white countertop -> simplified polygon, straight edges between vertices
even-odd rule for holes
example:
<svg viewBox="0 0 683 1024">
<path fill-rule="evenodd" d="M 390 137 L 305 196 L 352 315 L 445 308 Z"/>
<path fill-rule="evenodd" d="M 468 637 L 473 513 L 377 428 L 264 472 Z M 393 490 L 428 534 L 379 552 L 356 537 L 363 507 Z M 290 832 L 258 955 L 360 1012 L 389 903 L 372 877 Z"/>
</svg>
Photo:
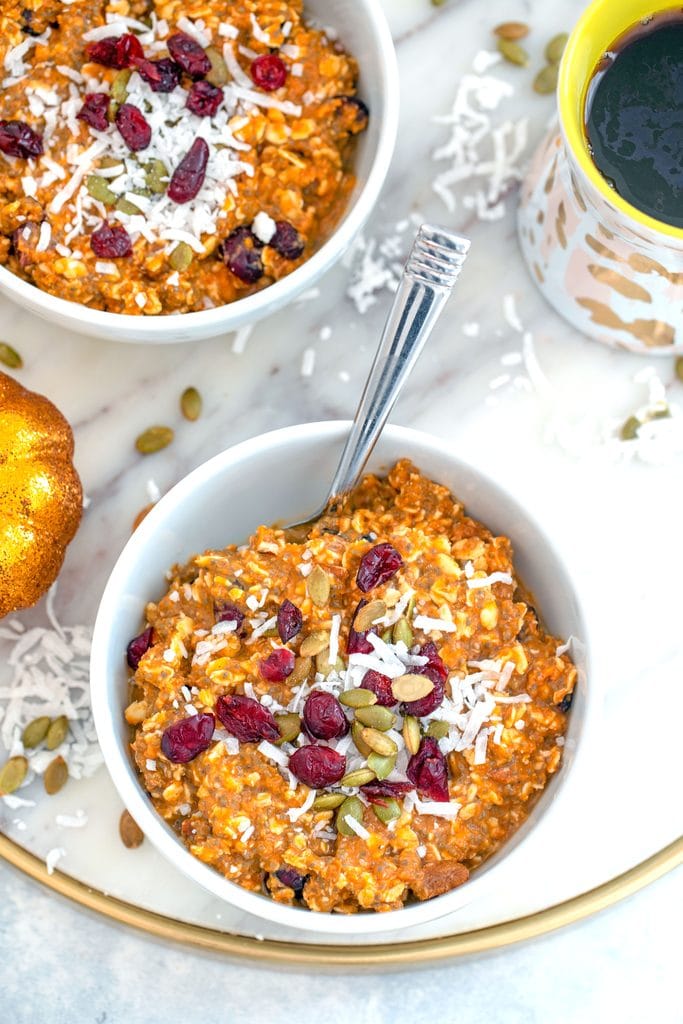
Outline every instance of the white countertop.
<svg viewBox="0 0 683 1024">
<path fill-rule="evenodd" d="M 529 45 L 536 67 L 548 37 L 569 27 L 584 4 L 577 0 L 544 4 L 539 0 L 452 0 L 436 9 L 426 0 L 384 0 L 398 44 L 402 86 L 402 119 L 394 168 L 366 237 L 384 245 L 388 264 L 406 253 L 412 229 L 396 226 L 411 215 L 457 227 L 472 236 L 472 252 L 453 300 L 391 419 L 447 437 L 462 456 L 496 478 L 538 517 L 572 568 L 589 617 L 604 638 L 600 662 L 606 720 L 620 737 L 619 754 L 603 766 L 627 807 L 626 773 L 643 760 L 647 772 L 675 779 L 676 745 L 658 739 L 631 710 L 655 690 L 668 709 L 662 728 L 673 728 L 683 661 L 679 640 L 681 547 L 670 540 L 680 534 L 680 453 L 653 467 L 650 453 L 616 446 L 608 433 L 647 399 L 646 368 L 654 366 L 672 403 L 683 404 L 683 386 L 674 383 L 671 359 L 649 362 L 583 340 L 548 308 L 534 289 L 515 243 L 513 187 L 501 219 L 479 220 L 461 204 L 450 214 L 431 186 L 442 165 L 431 154 L 448 139 L 449 127 L 429 119 L 449 112 L 460 80 L 479 50 L 491 48 L 490 26 L 517 16 L 535 26 Z M 16 1024 L 128 1023 L 209 1019 L 248 1021 L 333 1020 L 427 1024 L 437 1012 L 442 1020 L 514 1022 L 683 1020 L 676 1009 L 681 875 L 671 875 L 623 905 L 561 933 L 471 961 L 418 972 L 359 978 L 260 971 L 157 943 L 85 915 L 0 864 L 0 949 L 0 1018 Z M 92 623 L 99 593 L 153 480 L 162 492 L 198 463 L 238 440 L 287 423 L 352 415 L 390 299 L 385 288 L 362 316 L 346 295 L 350 270 L 338 266 L 323 279 L 319 296 L 254 327 L 242 354 L 233 353 L 234 338 L 154 349 L 89 341 L 44 324 L 2 300 L 3 337 L 22 352 L 27 366 L 18 377 L 56 402 L 75 426 L 78 467 L 91 503 L 60 578 L 59 612 L 66 623 Z M 517 87 L 496 113 L 496 122 L 528 116 L 528 156 L 552 114 L 552 101 L 531 92 L 532 71 L 498 65 L 493 72 Z M 667 817 L 639 804 L 619 871 L 652 852 L 678 834 Z M 132 447 L 136 435 L 152 422 L 170 423 L 178 432 L 173 446 L 157 456 L 142 459 Z M 198 424 L 184 423 L 177 412 L 178 395 L 191 383 L 202 391 L 206 409 Z M 512 301 L 552 390 L 545 392 L 529 359 L 514 361 L 524 348 L 507 295 Z M 316 352 L 313 376 L 300 375 L 306 350 Z M 653 801 L 666 808 L 666 789 L 653 781 Z"/>
</svg>

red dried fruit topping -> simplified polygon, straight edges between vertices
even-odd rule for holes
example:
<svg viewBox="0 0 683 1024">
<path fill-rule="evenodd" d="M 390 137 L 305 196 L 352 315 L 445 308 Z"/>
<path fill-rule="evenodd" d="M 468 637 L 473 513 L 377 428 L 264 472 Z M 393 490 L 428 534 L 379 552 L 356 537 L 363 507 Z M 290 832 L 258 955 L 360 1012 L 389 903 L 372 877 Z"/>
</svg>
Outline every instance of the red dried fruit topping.
<svg viewBox="0 0 683 1024">
<path fill-rule="evenodd" d="M 415 788 L 412 783 L 379 781 L 364 784 L 361 788 L 362 793 L 366 796 L 370 803 L 386 806 L 386 799 L 393 798 L 404 796 Z"/>
<path fill-rule="evenodd" d="M 304 704 L 303 713 L 303 722 L 308 733 L 315 738 L 327 740 L 344 736 L 349 730 L 349 723 L 340 703 L 334 695 L 326 691 L 316 690 L 311 693 Z"/>
<path fill-rule="evenodd" d="M 428 658 L 428 662 L 417 669 L 418 673 L 426 676 L 434 682 L 441 682 L 445 683 L 448 675 L 448 671 L 443 661 L 439 655 L 434 641 L 428 641 L 419 650 L 420 655 Z"/>
<path fill-rule="evenodd" d="M 295 656 L 293 652 L 285 648 L 280 648 L 275 650 L 265 659 L 259 663 L 259 671 L 262 677 L 268 681 L 273 682 L 280 682 L 285 680 L 293 671 L 295 662 Z"/>
<path fill-rule="evenodd" d="M 243 282 L 251 284 L 259 280 L 264 274 L 264 269 L 261 257 L 261 244 L 248 227 L 238 227 L 232 231 L 223 243 L 222 250 L 224 263 L 233 274 Z"/>
<path fill-rule="evenodd" d="M 139 39 L 131 33 L 126 33 L 117 38 L 111 37 L 89 44 L 86 49 L 88 59 L 101 65 L 117 69 L 122 69 L 132 67 L 139 61 L 144 59 L 144 51 Z"/>
<path fill-rule="evenodd" d="M 25 159 L 42 156 L 44 149 L 42 137 L 27 124 L 20 120 L 0 120 L 0 152 L 8 155 Z"/>
<path fill-rule="evenodd" d="M 448 787 L 448 774 L 446 760 L 439 747 L 435 738 L 425 737 L 422 741 L 417 753 L 410 758 L 406 771 L 409 780 L 413 783 L 422 798 L 439 802 L 447 802 L 450 798 Z"/>
<path fill-rule="evenodd" d="M 107 116 L 110 102 L 110 95 L 103 93 L 90 93 L 85 96 L 83 104 L 77 117 L 85 122 L 91 127 L 99 131 L 104 131 L 108 128 L 109 124 Z"/>
<path fill-rule="evenodd" d="M 430 641 L 423 645 L 419 652 L 423 656 L 429 657 L 426 665 L 414 667 L 414 673 L 427 676 L 434 684 L 434 689 L 426 696 L 418 700 L 401 703 L 401 714 L 408 714 L 417 717 L 423 717 L 430 714 L 438 708 L 442 703 L 445 691 L 445 682 L 448 675 L 448 671 L 437 651 L 435 644 Z"/>
<path fill-rule="evenodd" d="M 263 740 L 274 742 L 281 738 L 280 733 L 272 713 L 255 699 L 240 695 L 226 695 L 218 698 L 215 707 L 215 712 L 226 730 L 236 737 L 241 742 L 259 742 Z"/>
<path fill-rule="evenodd" d="M 186 105 L 191 112 L 200 117 L 213 117 L 219 108 L 224 97 L 223 90 L 205 81 L 198 81 L 193 83 L 189 93 Z"/>
<path fill-rule="evenodd" d="M 127 663 L 133 669 L 137 669 L 142 657 L 152 645 L 154 641 L 154 635 L 152 626 L 148 628 L 130 641 L 127 647 Z"/>
<path fill-rule="evenodd" d="M 378 705 L 385 707 L 390 707 L 397 703 L 396 699 L 393 695 L 391 687 L 392 682 L 391 678 L 374 670 L 370 669 L 366 673 L 359 687 L 365 689 L 374 693 L 377 698 Z"/>
<path fill-rule="evenodd" d="M 91 248 L 97 257 L 108 259 L 128 257 L 132 254 L 132 243 L 129 235 L 123 226 L 104 223 L 101 227 L 94 231 L 90 239 Z"/>
<path fill-rule="evenodd" d="M 236 634 L 240 634 L 245 618 L 245 614 L 235 605 L 231 603 L 226 603 L 216 607 L 215 612 L 216 622 L 236 622 Z"/>
<path fill-rule="evenodd" d="M 403 566 L 403 559 L 397 550 L 389 543 L 384 542 L 374 546 L 365 553 L 361 559 L 356 579 L 357 585 L 361 591 L 365 593 L 374 588 L 388 581 Z"/>
<path fill-rule="evenodd" d="M 299 258 L 304 251 L 305 245 L 299 233 L 295 227 L 286 221 L 277 221 L 275 233 L 268 244 L 277 251 L 280 255 L 289 260 L 294 260 Z"/>
<path fill-rule="evenodd" d="M 211 71 L 211 62 L 202 48 L 194 39 L 184 33 L 176 33 L 169 38 L 166 45 L 170 55 L 183 71 L 193 78 L 201 78 Z"/>
<path fill-rule="evenodd" d="M 294 868 L 286 867 L 276 871 L 275 875 L 282 884 L 290 888 L 294 891 L 296 897 L 301 898 L 304 886 L 309 876 L 302 876 Z"/>
<path fill-rule="evenodd" d="M 312 744 L 297 749 L 290 758 L 288 766 L 297 779 L 313 789 L 323 788 L 339 782 L 346 772 L 346 757 L 329 747 Z"/>
<path fill-rule="evenodd" d="M 278 610 L 277 619 L 277 628 L 279 636 L 282 642 L 285 643 L 292 639 L 300 632 L 303 622 L 303 615 L 299 608 L 286 598 Z"/>
<path fill-rule="evenodd" d="M 287 78 L 287 67 L 277 54 L 265 54 L 255 58 L 250 67 L 250 75 L 255 84 L 264 91 L 271 92 L 280 88 L 284 85 Z"/>
<path fill-rule="evenodd" d="M 349 631 L 349 635 L 347 643 L 347 652 L 349 655 L 355 653 L 372 653 L 373 649 L 372 645 L 367 639 L 368 634 L 376 632 L 375 626 L 369 630 L 361 632 L 356 631 L 352 625 Z M 361 609 L 368 603 L 365 599 L 361 599 L 354 612 L 352 624 Z"/>
<path fill-rule="evenodd" d="M 175 763 L 186 763 L 192 760 L 210 746 L 215 728 L 215 722 L 214 715 L 210 713 L 200 713 L 176 722 L 167 728 L 162 735 L 161 742 L 161 749 L 164 755 L 171 761 Z"/>
<path fill-rule="evenodd" d="M 167 192 L 168 196 L 176 203 L 183 204 L 195 198 L 199 192 L 204 182 L 209 155 L 209 146 L 203 138 L 197 138 L 173 173 Z"/>
<path fill-rule="evenodd" d="M 130 150 L 134 152 L 142 150 L 149 146 L 151 139 L 151 127 L 138 107 L 128 103 L 122 103 L 117 110 L 115 118 L 117 127 L 126 144 Z"/>
<path fill-rule="evenodd" d="M 180 81 L 180 69 L 176 63 L 168 57 L 156 61 L 144 60 L 138 62 L 136 67 L 139 74 L 150 86 L 155 93 L 170 93 L 177 87 Z"/>
</svg>

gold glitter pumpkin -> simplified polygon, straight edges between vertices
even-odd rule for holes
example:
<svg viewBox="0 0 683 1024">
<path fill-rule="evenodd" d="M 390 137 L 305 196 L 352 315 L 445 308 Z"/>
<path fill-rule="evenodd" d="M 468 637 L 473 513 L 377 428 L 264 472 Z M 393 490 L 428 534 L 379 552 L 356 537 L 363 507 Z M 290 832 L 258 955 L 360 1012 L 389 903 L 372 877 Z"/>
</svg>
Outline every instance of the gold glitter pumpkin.
<svg viewBox="0 0 683 1024">
<path fill-rule="evenodd" d="M 66 548 L 76 532 L 82 513 L 82 487 L 72 463 L 74 444 L 71 428 L 57 408 L 45 397 L 27 390 L 10 377 L 0 371 L 0 617 L 13 611 L 33 605 L 55 580 L 61 568 Z"/>
</svg>

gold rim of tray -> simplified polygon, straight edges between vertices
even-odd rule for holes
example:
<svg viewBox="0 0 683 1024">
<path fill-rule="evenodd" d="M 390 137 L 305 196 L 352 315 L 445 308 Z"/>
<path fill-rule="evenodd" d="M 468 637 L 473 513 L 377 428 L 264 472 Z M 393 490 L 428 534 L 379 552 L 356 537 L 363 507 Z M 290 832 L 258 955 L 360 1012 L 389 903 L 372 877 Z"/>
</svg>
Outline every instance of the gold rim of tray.
<svg viewBox="0 0 683 1024">
<path fill-rule="evenodd" d="M 404 943 L 349 946 L 335 944 L 321 945 L 254 938 L 221 932 L 208 927 L 184 923 L 105 894 L 59 871 L 47 876 L 45 862 L 5 836 L 0 835 L 0 858 L 49 889 L 85 908 L 119 923 L 133 927 L 155 937 L 234 957 L 247 958 L 263 963 L 306 966 L 340 966 L 375 969 L 387 966 L 415 965 L 485 952 L 542 935 L 585 918 L 633 894 L 683 863 L 683 836 L 617 877 L 586 892 L 541 911 L 516 919 L 454 935 L 410 941 Z"/>
</svg>

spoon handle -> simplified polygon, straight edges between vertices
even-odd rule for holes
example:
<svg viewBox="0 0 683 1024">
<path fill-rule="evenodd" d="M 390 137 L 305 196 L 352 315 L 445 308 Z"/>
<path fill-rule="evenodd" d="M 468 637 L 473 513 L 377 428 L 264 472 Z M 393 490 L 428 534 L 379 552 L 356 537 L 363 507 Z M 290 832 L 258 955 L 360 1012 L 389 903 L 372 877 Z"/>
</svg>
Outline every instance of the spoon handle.
<svg viewBox="0 0 683 1024">
<path fill-rule="evenodd" d="M 464 263 L 470 244 L 469 240 L 438 227 L 421 225 L 406 264 L 345 446 L 331 486 L 328 503 L 346 495 L 356 484 L 401 390 L 450 295 Z"/>
</svg>

